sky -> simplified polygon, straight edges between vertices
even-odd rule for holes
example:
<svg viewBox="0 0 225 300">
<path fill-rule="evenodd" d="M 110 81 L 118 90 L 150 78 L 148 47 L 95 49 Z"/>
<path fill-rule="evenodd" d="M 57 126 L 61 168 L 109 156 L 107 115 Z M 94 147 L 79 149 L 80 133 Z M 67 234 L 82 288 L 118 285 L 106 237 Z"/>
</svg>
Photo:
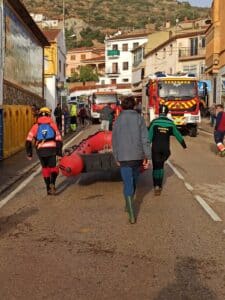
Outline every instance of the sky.
<svg viewBox="0 0 225 300">
<path fill-rule="evenodd" d="M 211 7 L 212 1 L 213 0 L 188 0 L 188 1 L 192 6 L 205 7 Z"/>
</svg>

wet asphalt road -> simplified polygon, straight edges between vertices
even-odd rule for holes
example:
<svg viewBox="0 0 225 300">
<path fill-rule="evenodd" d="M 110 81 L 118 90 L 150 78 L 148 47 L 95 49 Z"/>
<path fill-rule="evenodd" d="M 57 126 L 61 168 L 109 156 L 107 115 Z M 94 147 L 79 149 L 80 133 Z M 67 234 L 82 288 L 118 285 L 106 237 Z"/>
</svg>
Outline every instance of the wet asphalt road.
<svg viewBox="0 0 225 300">
<path fill-rule="evenodd" d="M 136 198 L 137 224 L 130 226 L 123 208 L 122 186 L 118 172 L 85 174 L 75 178 L 65 178 L 61 176 L 58 181 L 58 195 L 54 197 L 46 196 L 41 176 L 37 176 L 25 188 L 0 210 L 0 280 L 1 284 L 0 299 L 75 299 L 101 299 L 196 300 L 204 300 L 225 299 L 225 233 L 225 188 L 224 184 L 225 172 L 225 159 L 216 156 L 210 136 L 202 133 L 196 138 L 186 138 L 188 149 L 184 151 L 174 140 L 172 144 L 172 154 L 170 161 L 185 179 L 179 179 L 167 164 L 165 184 L 161 197 L 154 196 L 152 188 L 151 170 L 141 175 Z M 195 195 L 200 195 L 221 218 L 221 222 L 215 222 L 196 201 Z M 80 139 L 97 128 L 93 127 L 78 138 Z M 190 193 L 186 186 L 187 182 L 193 189 Z"/>
</svg>

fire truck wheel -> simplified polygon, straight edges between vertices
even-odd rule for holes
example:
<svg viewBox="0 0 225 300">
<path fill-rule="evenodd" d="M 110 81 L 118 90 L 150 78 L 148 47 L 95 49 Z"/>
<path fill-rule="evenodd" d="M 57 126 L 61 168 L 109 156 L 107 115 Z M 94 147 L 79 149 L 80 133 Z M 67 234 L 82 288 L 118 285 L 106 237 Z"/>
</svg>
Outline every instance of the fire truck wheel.
<svg viewBox="0 0 225 300">
<path fill-rule="evenodd" d="M 190 128 L 189 129 L 189 136 L 192 137 L 196 137 L 197 135 L 197 127 L 192 127 Z"/>
</svg>

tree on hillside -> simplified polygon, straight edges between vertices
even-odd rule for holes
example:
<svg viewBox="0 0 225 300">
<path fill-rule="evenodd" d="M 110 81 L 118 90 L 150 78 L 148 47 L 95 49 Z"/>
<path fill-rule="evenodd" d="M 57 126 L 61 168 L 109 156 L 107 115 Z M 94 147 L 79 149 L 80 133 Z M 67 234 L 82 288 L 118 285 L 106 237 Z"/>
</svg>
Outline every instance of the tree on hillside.
<svg viewBox="0 0 225 300">
<path fill-rule="evenodd" d="M 70 78 L 69 77 L 69 82 L 83 82 L 84 85 L 86 83 L 84 82 L 93 81 L 97 81 L 99 80 L 98 75 L 95 71 L 91 66 L 81 66 L 80 69 L 80 74 L 76 72 L 72 74 Z"/>
<path fill-rule="evenodd" d="M 76 37 L 74 33 L 72 28 L 68 29 L 65 29 L 65 34 L 66 46 L 67 50 L 74 48 L 75 48 L 77 43 L 76 42 Z"/>
<path fill-rule="evenodd" d="M 85 82 L 90 81 L 97 81 L 99 80 L 98 75 L 95 71 L 96 70 L 93 70 L 91 66 L 81 66 L 80 71 L 80 81 L 84 83 L 82 84 L 85 84 Z"/>
</svg>

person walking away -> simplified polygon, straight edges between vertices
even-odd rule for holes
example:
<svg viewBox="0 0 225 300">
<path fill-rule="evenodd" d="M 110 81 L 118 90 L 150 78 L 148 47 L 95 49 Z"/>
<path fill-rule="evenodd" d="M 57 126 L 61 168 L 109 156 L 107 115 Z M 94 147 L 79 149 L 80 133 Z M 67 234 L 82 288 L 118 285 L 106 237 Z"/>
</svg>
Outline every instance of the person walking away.
<svg viewBox="0 0 225 300">
<path fill-rule="evenodd" d="M 39 110 L 39 116 L 37 120 L 37 123 L 33 125 L 28 134 L 25 145 L 26 149 L 27 157 L 30 161 L 32 159 L 33 151 L 32 142 L 34 139 L 36 151 L 42 167 L 42 175 L 45 182 L 48 195 L 54 195 L 56 191 L 55 186 L 57 175 L 58 177 L 59 170 L 57 166 L 57 156 L 62 158 L 62 138 L 59 130 L 57 126 L 51 118 L 51 112 L 49 108 L 44 107 Z"/>
<path fill-rule="evenodd" d="M 152 173 L 154 189 L 155 195 L 160 195 L 161 193 L 164 174 L 164 165 L 165 161 L 169 158 L 170 154 L 170 136 L 173 135 L 182 146 L 185 150 L 187 148 L 186 144 L 181 134 L 174 123 L 171 119 L 167 118 L 168 111 L 168 107 L 164 105 L 160 105 L 159 110 L 159 117 L 153 120 L 150 125 L 149 132 L 149 139 L 152 146 L 152 159 L 153 169 Z"/>
<path fill-rule="evenodd" d="M 81 126 L 84 127 L 85 123 L 85 118 L 86 120 L 87 114 L 86 109 L 84 105 L 82 105 L 79 111 L 78 115 L 80 122 Z"/>
<path fill-rule="evenodd" d="M 103 108 L 100 113 L 101 125 L 101 130 L 106 131 L 108 131 L 109 130 L 110 122 L 112 122 L 113 118 L 114 112 L 110 105 L 111 104 L 106 104 Z"/>
<path fill-rule="evenodd" d="M 34 123 L 36 123 L 38 116 L 39 109 L 38 108 L 36 105 L 37 104 L 33 104 L 31 108 L 32 108 L 32 113 L 34 121 Z"/>
<path fill-rule="evenodd" d="M 77 105 L 74 103 L 72 103 L 70 109 L 70 127 L 73 132 L 76 131 L 77 125 Z"/>
<path fill-rule="evenodd" d="M 133 204 L 137 181 L 139 176 L 141 166 L 147 169 L 149 166 L 151 157 L 150 144 L 148 138 L 148 132 L 143 117 L 134 110 L 135 104 L 135 97 L 129 96 L 122 101 L 122 111 L 114 123 L 112 134 L 112 145 L 114 158 L 120 167 L 121 176 L 123 181 L 124 189 L 123 191 L 127 210 L 129 215 L 129 222 L 132 224 L 136 222 L 136 218 Z"/>
<path fill-rule="evenodd" d="M 66 104 L 63 106 L 62 113 L 64 116 L 64 131 L 66 135 L 69 131 L 70 121 L 70 117 L 68 107 Z"/>
<path fill-rule="evenodd" d="M 210 107 L 209 109 L 210 119 L 210 123 L 211 127 L 213 127 L 215 123 L 216 117 L 216 106 L 214 102 Z"/>
<path fill-rule="evenodd" d="M 60 103 L 58 103 L 54 111 L 54 114 L 57 126 L 59 130 L 62 130 L 62 109 Z"/>
<path fill-rule="evenodd" d="M 225 117 L 224 106 L 220 104 L 216 105 L 216 121 L 214 133 L 214 139 L 218 149 L 219 153 L 221 156 L 225 156 L 225 147 L 223 141 L 224 141 L 225 131 Z"/>
</svg>

